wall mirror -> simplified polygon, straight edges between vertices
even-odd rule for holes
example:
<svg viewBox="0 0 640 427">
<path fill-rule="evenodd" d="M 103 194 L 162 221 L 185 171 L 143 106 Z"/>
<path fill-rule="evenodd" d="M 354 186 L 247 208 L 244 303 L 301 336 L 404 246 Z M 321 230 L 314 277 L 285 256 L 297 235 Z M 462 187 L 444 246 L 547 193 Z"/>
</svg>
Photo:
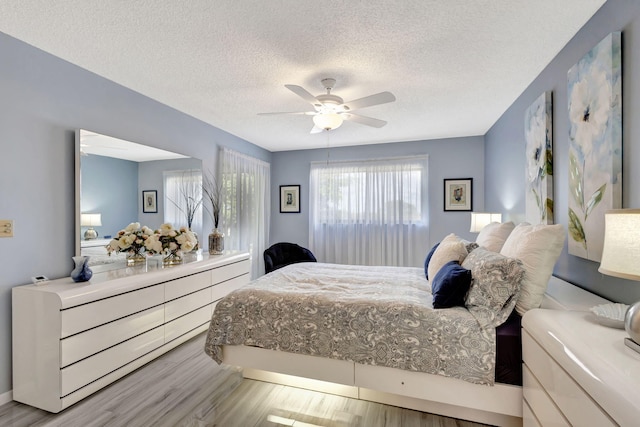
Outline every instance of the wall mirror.
<svg viewBox="0 0 640 427">
<path fill-rule="evenodd" d="M 174 197 L 178 201 L 180 194 L 173 193 L 173 199 L 165 191 L 165 180 L 192 174 L 202 174 L 202 160 L 81 129 L 76 130 L 76 169 L 75 173 L 76 197 L 76 255 L 89 255 L 92 268 L 100 266 L 99 271 L 126 267 L 125 253 L 108 255 L 105 247 L 114 235 L 134 221 L 156 230 L 164 221 L 170 221 L 177 227 L 186 225 L 186 215 L 175 208 Z M 192 229 L 201 237 L 202 212 L 200 208 L 192 224 Z"/>
</svg>

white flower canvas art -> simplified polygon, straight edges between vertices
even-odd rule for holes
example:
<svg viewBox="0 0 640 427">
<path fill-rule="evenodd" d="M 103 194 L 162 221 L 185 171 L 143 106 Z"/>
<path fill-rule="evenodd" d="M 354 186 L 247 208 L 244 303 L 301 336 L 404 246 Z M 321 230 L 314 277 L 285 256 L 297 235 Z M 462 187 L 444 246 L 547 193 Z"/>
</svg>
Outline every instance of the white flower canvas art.
<svg viewBox="0 0 640 427">
<path fill-rule="evenodd" d="M 610 34 L 597 45 L 568 71 L 569 150 L 568 251 L 573 255 L 599 262 L 602 254 L 604 234 L 604 214 L 606 210 L 620 208 L 622 204 L 622 97 L 621 64 L 621 32 L 615 32 Z"/>
<path fill-rule="evenodd" d="M 526 221 L 532 224 L 553 224 L 553 169 L 552 134 L 552 95 L 549 91 L 540 95 L 525 112 L 526 179 L 525 216 Z"/>
</svg>

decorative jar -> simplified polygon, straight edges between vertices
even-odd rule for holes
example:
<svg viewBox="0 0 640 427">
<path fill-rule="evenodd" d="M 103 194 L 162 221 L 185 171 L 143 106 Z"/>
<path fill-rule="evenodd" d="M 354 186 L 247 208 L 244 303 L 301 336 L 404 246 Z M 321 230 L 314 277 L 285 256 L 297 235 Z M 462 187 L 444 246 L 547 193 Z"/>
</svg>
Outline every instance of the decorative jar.
<svg viewBox="0 0 640 427">
<path fill-rule="evenodd" d="M 211 234 L 209 234 L 209 254 L 214 255 L 219 255 L 223 254 L 224 250 L 224 234 L 219 231 L 218 228 L 214 228 Z"/>
</svg>

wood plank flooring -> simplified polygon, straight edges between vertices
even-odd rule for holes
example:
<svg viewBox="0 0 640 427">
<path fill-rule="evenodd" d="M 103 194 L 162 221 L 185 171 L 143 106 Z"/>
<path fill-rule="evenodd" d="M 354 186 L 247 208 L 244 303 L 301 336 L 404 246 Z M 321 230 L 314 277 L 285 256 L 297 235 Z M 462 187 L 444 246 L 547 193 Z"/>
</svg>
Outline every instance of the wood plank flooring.
<svg viewBox="0 0 640 427">
<path fill-rule="evenodd" d="M 245 379 L 236 368 L 218 365 L 203 352 L 205 335 L 201 334 L 136 371 L 58 414 L 52 414 L 14 401 L 0 406 L 0 426 L 15 427 L 44 426 L 85 427 L 93 426 L 226 427 L 279 427 L 283 426 L 306 427 L 375 427 L 379 426 L 426 427 L 477 427 L 483 425 L 391 406 L 289 387 Z"/>
</svg>

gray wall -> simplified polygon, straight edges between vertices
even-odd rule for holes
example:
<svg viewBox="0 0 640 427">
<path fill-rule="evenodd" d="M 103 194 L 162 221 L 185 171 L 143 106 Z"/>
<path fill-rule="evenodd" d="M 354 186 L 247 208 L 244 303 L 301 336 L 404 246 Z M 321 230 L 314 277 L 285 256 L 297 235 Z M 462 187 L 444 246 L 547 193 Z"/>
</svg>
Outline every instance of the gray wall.
<svg viewBox="0 0 640 427">
<path fill-rule="evenodd" d="M 74 186 L 74 134 L 78 127 L 127 140 L 172 151 L 202 159 L 204 168 L 215 169 L 218 147 L 222 145 L 266 161 L 272 160 L 270 153 L 254 145 L 80 68 L 0 33 L 0 158 L 2 162 L 0 173 L 0 219 L 14 219 L 14 237 L 0 239 L 0 378 L 0 394 L 11 390 L 11 288 L 29 282 L 32 276 L 45 275 L 52 279 L 67 276 L 73 267 L 71 259 L 75 249 Z"/>
<path fill-rule="evenodd" d="M 503 212 L 521 220 L 524 216 L 524 195 L 525 145 L 523 131 L 525 110 L 543 91 L 553 90 L 553 133 L 555 221 L 568 227 L 568 149 L 567 72 L 580 58 L 608 34 L 614 31 L 622 31 L 623 93 L 623 208 L 640 208 L 640 125 L 637 118 L 640 112 L 640 3 L 636 0 L 609 0 L 577 34 L 503 115 L 485 136 L 486 180 L 486 205 L 489 209 Z M 566 240 L 565 246 L 555 270 L 555 275 L 614 301 L 629 303 L 640 300 L 640 283 L 609 277 L 596 272 L 600 264 L 568 254 Z"/>
<path fill-rule="evenodd" d="M 470 219 L 470 212 L 443 212 L 443 178 L 473 178 L 473 209 L 480 212 L 484 206 L 484 145 L 482 136 L 471 137 L 368 145 L 364 146 L 336 148 L 312 150 L 290 151 L 273 153 L 272 162 L 272 187 L 270 244 L 282 241 L 294 242 L 308 248 L 309 238 L 309 181 L 310 163 L 314 161 L 360 159 L 369 159 L 427 154 L 429 158 L 429 206 L 430 246 L 452 232 L 469 239 L 475 240 L 476 235 L 469 233 Z M 279 189 L 279 185 L 301 185 L 301 213 L 279 213 Z"/>
</svg>

